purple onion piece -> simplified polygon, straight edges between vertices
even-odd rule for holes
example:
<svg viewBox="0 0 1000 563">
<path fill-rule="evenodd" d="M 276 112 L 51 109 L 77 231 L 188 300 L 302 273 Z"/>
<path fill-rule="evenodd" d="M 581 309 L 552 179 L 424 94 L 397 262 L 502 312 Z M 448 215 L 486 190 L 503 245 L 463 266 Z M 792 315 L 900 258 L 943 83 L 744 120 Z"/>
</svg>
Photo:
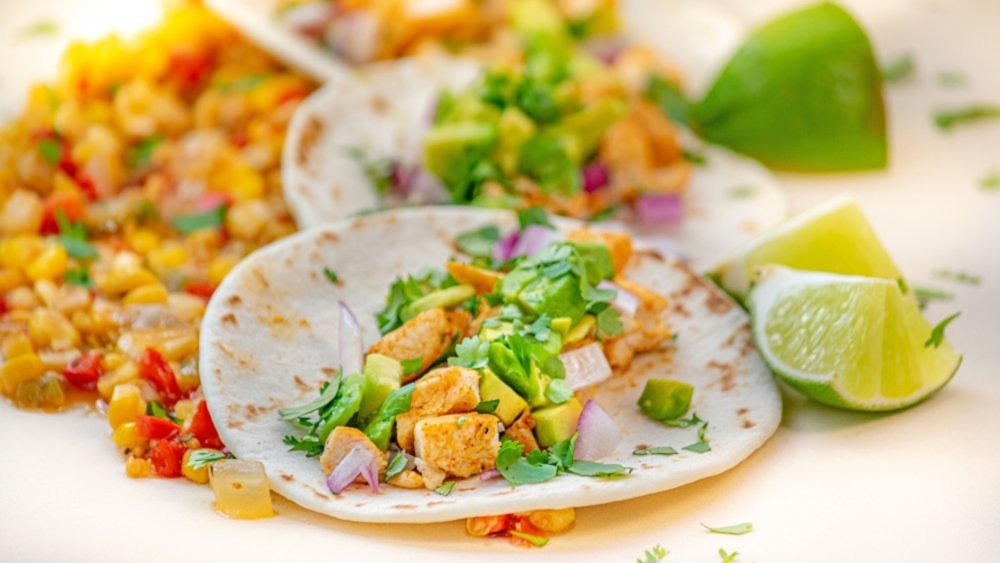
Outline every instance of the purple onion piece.
<svg viewBox="0 0 1000 563">
<path fill-rule="evenodd" d="M 331 473 L 327 480 L 327 487 L 335 494 L 339 494 L 351 484 L 362 472 L 364 467 L 374 465 L 375 460 L 373 453 L 361 446 L 356 446 L 340 461 Z"/>
<path fill-rule="evenodd" d="M 495 479 L 501 477 L 499 470 L 494 468 L 484 472 L 480 476 L 480 481 L 487 481 Z"/>
<path fill-rule="evenodd" d="M 666 194 L 664 195 L 648 195 L 638 198 L 635 204 L 635 210 L 642 222 L 648 225 L 669 225 L 678 223 L 683 217 L 683 203 L 681 197 L 675 194 Z"/>
<path fill-rule="evenodd" d="M 599 283 L 597 287 L 601 289 L 611 289 L 616 291 L 616 297 L 612 303 L 612 307 L 619 311 L 623 315 L 630 317 L 635 317 L 639 304 L 639 298 L 635 295 L 619 285 L 610 281 L 604 280 Z"/>
<path fill-rule="evenodd" d="M 494 248 L 494 258 L 499 261 L 507 261 L 514 257 L 513 253 L 520 237 L 520 232 L 515 230 L 500 239 Z"/>
<path fill-rule="evenodd" d="M 548 228 L 537 225 L 529 225 L 522 230 L 512 252 L 512 257 L 525 256 L 531 257 L 543 249 L 555 240 L 556 236 L 555 232 Z"/>
<path fill-rule="evenodd" d="M 621 439 L 621 430 L 611 417 L 592 400 L 588 400 L 584 406 L 579 418 L 577 430 L 579 434 L 576 444 L 574 457 L 578 459 L 592 461 L 606 456 L 612 453 L 617 446 Z"/>
<path fill-rule="evenodd" d="M 582 170 L 583 184 L 583 191 L 586 193 L 592 193 L 607 186 L 609 182 L 609 173 L 607 167 L 602 163 L 596 161 L 584 166 Z"/>
<path fill-rule="evenodd" d="M 361 372 L 364 357 L 361 328 L 355 316 L 347 304 L 343 301 L 339 301 L 340 319 L 340 324 L 338 337 L 339 353 L 341 366 L 345 375 Z"/>
</svg>

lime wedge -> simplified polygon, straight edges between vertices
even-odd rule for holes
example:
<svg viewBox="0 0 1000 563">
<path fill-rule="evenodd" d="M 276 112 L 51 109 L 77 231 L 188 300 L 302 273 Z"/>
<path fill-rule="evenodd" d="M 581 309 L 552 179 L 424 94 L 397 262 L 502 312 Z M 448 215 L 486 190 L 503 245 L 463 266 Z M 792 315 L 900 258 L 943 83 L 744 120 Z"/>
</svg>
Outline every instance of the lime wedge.
<svg viewBox="0 0 1000 563">
<path fill-rule="evenodd" d="M 915 300 L 902 292 L 896 282 L 881 279 L 794 270 L 778 266 L 762 267 L 760 281 L 751 292 L 749 301 L 754 339 L 761 354 L 773 371 L 787 383 L 810 398 L 827 405 L 861 411 L 882 411 L 903 408 L 923 400 L 945 385 L 957 371 L 962 358 L 945 339 L 937 347 L 928 343 L 933 328 L 922 316 Z"/>
<path fill-rule="evenodd" d="M 902 276 L 862 212 L 850 197 L 838 197 L 823 205 L 800 214 L 751 241 L 734 256 L 708 274 L 716 283 L 740 301 L 744 301 L 755 276 L 755 270 L 763 264 L 778 264 L 797 269 L 875 277 L 896 281 Z"/>
<path fill-rule="evenodd" d="M 822 3 L 785 15 L 756 30 L 726 65 L 707 94 L 694 108 L 694 123 L 704 138 L 753 157 L 772 168 L 805 171 L 839 171 L 883 168 L 887 161 L 886 127 L 881 76 L 868 36 L 848 12 L 831 3 Z"/>
</svg>

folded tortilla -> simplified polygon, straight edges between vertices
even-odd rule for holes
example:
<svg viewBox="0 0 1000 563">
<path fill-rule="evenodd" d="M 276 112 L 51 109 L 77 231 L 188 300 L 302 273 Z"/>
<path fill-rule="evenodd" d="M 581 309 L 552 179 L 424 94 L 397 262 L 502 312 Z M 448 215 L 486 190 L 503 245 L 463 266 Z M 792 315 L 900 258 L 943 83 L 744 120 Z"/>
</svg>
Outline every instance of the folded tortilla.
<svg viewBox="0 0 1000 563">
<path fill-rule="evenodd" d="M 409 490 L 384 484 L 377 495 L 366 486 L 354 484 L 337 496 L 329 491 L 318 460 L 289 450 L 281 439 L 294 428 L 278 416 L 277 409 L 300 405 L 314 398 L 321 382 L 329 379 L 337 367 L 338 299 L 349 303 L 361 323 L 366 347 L 379 337 L 373 317 L 383 306 L 387 288 L 396 277 L 427 267 L 439 267 L 455 254 L 454 239 L 461 232 L 492 223 L 509 230 L 517 224 L 513 213 L 452 207 L 423 207 L 382 213 L 321 226 L 297 234 L 255 252 L 235 268 L 216 291 L 203 318 L 199 370 L 206 401 L 224 443 L 238 458 L 262 461 L 274 491 L 307 509 L 343 519 L 368 522 L 423 523 L 531 510 L 587 506 L 623 500 L 670 489 L 729 470 L 761 446 L 776 430 L 782 413 L 778 387 L 753 346 L 746 313 L 719 290 L 680 261 L 639 244 L 624 275 L 668 297 L 665 320 L 679 336 L 660 350 L 638 356 L 629 369 L 594 387 L 593 399 L 620 424 L 622 439 L 614 453 L 598 461 L 636 468 L 628 477 L 607 480 L 564 474 L 544 483 L 513 487 L 503 479 L 483 481 L 476 477 L 458 482 L 448 497 L 425 489 Z M 635 405 L 646 378 L 664 377 L 687 381 L 695 387 L 691 410 L 709 423 L 705 437 L 712 451 L 698 453 L 681 449 L 697 441 L 697 427 L 672 428 L 644 416 Z M 671 445 L 680 453 L 672 456 L 633 456 L 634 449 Z M 582 226 L 578 221 L 557 220 L 560 231 Z M 341 281 L 333 284 L 324 274 L 324 267 L 336 271 Z"/>
</svg>

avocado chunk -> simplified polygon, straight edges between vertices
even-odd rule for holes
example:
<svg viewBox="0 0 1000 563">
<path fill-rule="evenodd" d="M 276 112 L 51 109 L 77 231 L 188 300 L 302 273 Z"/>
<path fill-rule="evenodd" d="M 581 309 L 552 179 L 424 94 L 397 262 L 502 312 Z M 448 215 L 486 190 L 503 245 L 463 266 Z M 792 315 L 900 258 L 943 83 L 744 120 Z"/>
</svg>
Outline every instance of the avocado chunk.
<svg viewBox="0 0 1000 563">
<path fill-rule="evenodd" d="M 606 245 L 594 242 L 589 242 L 580 241 L 570 243 L 580 254 L 583 260 L 589 283 L 596 285 L 601 281 L 613 278 L 615 274 L 614 264 L 609 250 Z"/>
<path fill-rule="evenodd" d="M 470 285 L 463 284 L 431 292 L 405 306 L 401 313 L 401 317 L 404 322 L 414 317 L 424 311 L 436 308 L 450 309 L 456 306 L 476 295 L 475 288 Z"/>
<path fill-rule="evenodd" d="M 424 159 L 427 169 L 439 178 L 448 187 L 460 185 L 465 181 L 471 167 L 485 158 L 491 153 L 498 137 L 497 126 L 488 122 L 460 122 L 456 123 L 444 123 L 434 126 L 424 137 Z"/>
<path fill-rule="evenodd" d="M 694 387 L 687 383 L 670 379 L 652 378 L 647 381 L 644 389 L 638 401 L 638 405 L 644 414 L 656 420 L 663 421 L 675 419 L 682 416 L 688 411 L 693 394 Z"/>
<path fill-rule="evenodd" d="M 540 277 L 523 289 L 518 296 L 518 301 L 523 309 L 535 315 L 547 314 L 551 317 L 563 316 L 568 317 L 574 322 L 578 321 L 586 312 L 586 303 L 581 295 L 580 286 L 580 280 L 574 275 L 568 274 L 556 278 Z"/>
<path fill-rule="evenodd" d="M 530 401 L 540 396 L 543 391 L 540 384 L 537 370 L 526 370 L 512 350 L 502 342 L 492 342 L 489 348 L 488 355 L 488 366 L 500 379 L 526 400 Z"/>
<path fill-rule="evenodd" d="M 547 0 L 514 0 L 508 8 L 508 16 L 511 27 L 520 33 L 529 36 L 540 34 L 560 35 L 567 33 L 561 15 L 556 8 L 554 3 Z"/>
<path fill-rule="evenodd" d="M 535 421 L 535 436 L 541 447 L 548 447 L 571 437 L 576 432 L 578 420 L 583 408 L 578 399 L 574 398 L 560 405 L 546 407 L 532 412 L 532 416 Z"/>
<path fill-rule="evenodd" d="M 357 414 L 359 420 L 365 420 L 373 414 L 377 412 L 389 394 L 401 385 L 402 369 L 400 362 L 390 357 L 380 354 L 372 353 L 367 356 L 363 370 L 364 381 L 362 391 L 362 398 Z"/>
<path fill-rule="evenodd" d="M 502 322 L 499 326 L 489 327 L 484 325 L 480 330 L 478 334 L 481 341 L 492 341 L 514 332 L 513 324 L 509 322 Z"/>
<path fill-rule="evenodd" d="M 316 433 L 323 443 L 335 427 L 347 425 L 354 418 L 358 411 L 362 400 L 364 384 L 364 377 L 360 374 L 353 374 L 343 378 L 335 398 L 329 411 L 327 421 Z"/>
<path fill-rule="evenodd" d="M 552 320 L 550 326 L 551 330 L 565 336 L 573 325 L 572 319 L 565 317 L 557 317 Z"/>
<path fill-rule="evenodd" d="M 500 292 L 505 301 L 511 301 L 515 300 L 522 290 L 529 284 L 539 276 L 538 271 L 532 268 L 516 268 L 505 275 L 500 284 Z"/>
<path fill-rule="evenodd" d="M 494 414 L 507 426 L 511 425 L 516 419 L 528 406 L 527 402 L 490 370 L 487 368 L 482 371 L 480 382 L 480 393 L 482 401 L 499 400 L 498 406 Z"/>
<path fill-rule="evenodd" d="M 585 162 L 590 155 L 596 150 L 601 139 L 608 128 L 626 112 L 627 106 L 623 101 L 614 99 L 605 99 L 576 113 L 567 116 L 557 125 L 551 128 L 551 132 L 559 136 L 568 155 L 577 163 Z"/>
<path fill-rule="evenodd" d="M 505 174 L 512 175 L 517 171 L 519 163 L 520 147 L 536 133 L 536 127 L 529 117 L 514 107 L 508 107 L 502 113 L 498 124 L 500 139 L 496 149 L 496 160 Z"/>
</svg>

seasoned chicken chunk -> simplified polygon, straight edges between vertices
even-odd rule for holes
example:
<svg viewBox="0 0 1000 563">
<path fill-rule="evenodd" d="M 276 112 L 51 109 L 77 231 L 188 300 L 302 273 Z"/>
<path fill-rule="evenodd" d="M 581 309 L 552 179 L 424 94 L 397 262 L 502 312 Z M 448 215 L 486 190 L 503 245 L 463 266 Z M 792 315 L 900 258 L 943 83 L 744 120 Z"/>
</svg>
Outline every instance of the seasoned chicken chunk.
<svg viewBox="0 0 1000 563">
<path fill-rule="evenodd" d="M 396 416 L 396 429 L 397 443 L 406 451 L 413 453 L 413 435 L 414 427 L 420 419 L 445 414 L 471 412 L 480 401 L 479 384 L 480 377 L 478 371 L 458 366 L 449 366 L 434 370 L 423 377 L 416 383 L 411 399 L 410 411 Z"/>
<path fill-rule="evenodd" d="M 600 231 L 588 229 L 576 229 L 568 233 L 567 237 L 569 241 L 578 242 L 594 242 L 603 244 L 608 247 L 616 273 L 621 274 L 631 257 L 633 251 L 631 238 L 627 233 L 608 231 Z"/>
<path fill-rule="evenodd" d="M 325 474 L 330 475 L 338 464 L 356 447 L 361 447 L 373 453 L 376 458 L 380 475 L 384 475 L 387 464 L 387 455 L 383 452 L 359 429 L 343 426 L 335 428 L 327 438 L 322 456 L 320 458 L 321 467 Z"/>
<path fill-rule="evenodd" d="M 456 337 L 464 334 L 471 318 L 467 311 L 446 311 L 440 308 L 434 308 L 423 312 L 414 317 L 395 330 L 385 335 L 371 346 L 369 352 L 382 354 L 400 361 L 416 358 L 422 358 L 421 368 L 410 379 L 423 372 L 451 346 Z"/>
<path fill-rule="evenodd" d="M 640 301 L 635 316 L 631 318 L 622 316 L 623 334 L 604 342 L 605 354 L 611 366 L 616 369 L 627 368 L 636 354 L 649 351 L 659 347 L 670 338 L 670 330 L 664 322 L 662 313 L 669 303 L 666 298 L 641 285 L 618 276 L 614 282 L 637 297 Z"/>
<path fill-rule="evenodd" d="M 415 461 L 416 468 L 419 473 L 425 488 L 433 490 L 441 486 L 445 480 L 447 476 L 445 472 L 429 464 L 420 458 L 416 458 Z"/>
<path fill-rule="evenodd" d="M 459 283 L 466 284 L 473 286 L 478 294 L 487 294 L 492 292 L 497 282 L 502 279 L 503 275 L 493 271 L 480 268 L 467 264 L 452 261 L 446 264 L 446 269 Z"/>
<path fill-rule="evenodd" d="M 497 455 L 500 447 L 499 432 L 499 419 L 492 414 L 466 413 L 440 416 L 420 420 L 415 427 L 414 438 L 415 451 L 418 458 L 423 459 L 426 463 L 455 477 L 464 478 L 478 474 L 495 467 Z"/>
<path fill-rule="evenodd" d="M 525 410 L 504 432 L 505 437 L 518 442 L 524 446 L 524 452 L 529 453 L 540 448 L 533 432 L 535 426 L 535 422 L 529 410 Z"/>
</svg>

